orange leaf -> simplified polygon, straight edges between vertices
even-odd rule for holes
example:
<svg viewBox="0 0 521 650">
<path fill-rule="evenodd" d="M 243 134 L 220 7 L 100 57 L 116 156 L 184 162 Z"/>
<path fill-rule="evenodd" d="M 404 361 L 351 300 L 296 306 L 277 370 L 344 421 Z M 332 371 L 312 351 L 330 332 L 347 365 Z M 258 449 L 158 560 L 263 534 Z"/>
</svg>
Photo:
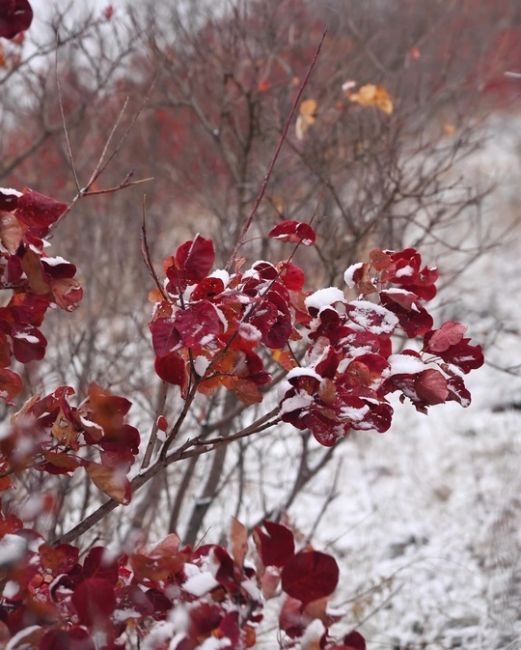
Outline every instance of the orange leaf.
<svg viewBox="0 0 521 650">
<path fill-rule="evenodd" d="M 276 349 L 272 351 L 272 356 L 273 360 L 286 370 L 291 370 L 297 366 L 297 363 L 292 355 L 287 351 L 280 349 Z"/>
<path fill-rule="evenodd" d="M 309 99 L 302 102 L 300 106 L 299 113 L 296 124 L 296 135 L 297 139 L 302 140 L 310 126 L 316 121 L 316 113 L 318 105 L 315 99 Z"/>
</svg>

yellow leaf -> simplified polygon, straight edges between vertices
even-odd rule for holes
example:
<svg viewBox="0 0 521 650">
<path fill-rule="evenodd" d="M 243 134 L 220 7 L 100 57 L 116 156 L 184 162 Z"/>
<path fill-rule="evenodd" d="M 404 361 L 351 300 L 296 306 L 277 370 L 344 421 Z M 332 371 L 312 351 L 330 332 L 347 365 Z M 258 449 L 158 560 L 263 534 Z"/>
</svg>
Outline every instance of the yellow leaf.
<svg viewBox="0 0 521 650">
<path fill-rule="evenodd" d="M 394 109 L 392 98 L 384 87 L 380 85 L 368 84 L 359 88 L 357 92 L 350 92 L 346 93 L 349 99 L 353 102 L 365 107 L 370 106 L 375 106 L 390 116 Z"/>
<path fill-rule="evenodd" d="M 310 126 L 316 121 L 317 101 L 310 99 L 302 102 L 300 106 L 299 113 L 296 123 L 296 135 L 297 139 L 302 140 Z"/>
</svg>

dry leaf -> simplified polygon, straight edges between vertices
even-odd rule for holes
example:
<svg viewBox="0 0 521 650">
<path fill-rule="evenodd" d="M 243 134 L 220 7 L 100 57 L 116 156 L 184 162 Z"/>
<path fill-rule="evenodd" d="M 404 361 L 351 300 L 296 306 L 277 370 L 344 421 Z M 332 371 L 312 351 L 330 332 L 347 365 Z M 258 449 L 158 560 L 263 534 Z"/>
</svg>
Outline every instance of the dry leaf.
<svg viewBox="0 0 521 650">
<path fill-rule="evenodd" d="M 316 121 L 317 101 L 310 99 L 302 102 L 300 106 L 299 113 L 296 123 L 296 135 L 297 139 L 302 140 L 310 126 Z"/>
<path fill-rule="evenodd" d="M 390 116 L 394 109 L 392 98 L 382 85 L 368 84 L 359 88 L 357 92 L 351 92 L 348 90 L 346 94 L 351 101 L 365 107 L 370 106 L 375 106 Z"/>
<path fill-rule="evenodd" d="M 230 548 L 232 556 L 238 565 L 242 566 L 247 552 L 248 546 L 247 539 L 248 535 L 246 527 L 234 517 L 232 517 L 230 526 L 229 535 Z"/>
<path fill-rule="evenodd" d="M 89 462 L 85 469 L 96 487 L 119 503 L 126 504 L 130 503 L 131 489 L 126 474 L 122 471 L 93 462 Z"/>
<path fill-rule="evenodd" d="M 455 134 L 456 128 L 454 124 L 450 122 L 446 122 L 443 126 L 442 131 L 443 131 L 443 135 L 447 137 L 451 137 Z"/>
</svg>

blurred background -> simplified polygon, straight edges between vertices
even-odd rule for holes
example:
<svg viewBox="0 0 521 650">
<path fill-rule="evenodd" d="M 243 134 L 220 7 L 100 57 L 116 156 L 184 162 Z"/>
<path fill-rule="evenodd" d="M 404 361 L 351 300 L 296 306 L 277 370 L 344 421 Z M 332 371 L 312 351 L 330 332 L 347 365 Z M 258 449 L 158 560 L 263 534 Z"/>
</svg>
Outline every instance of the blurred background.
<svg viewBox="0 0 521 650">
<path fill-rule="evenodd" d="M 253 526 L 266 515 L 290 521 L 302 538 L 334 553 L 343 569 L 337 607 L 346 612 L 345 626 L 360 626 L 374 650 L 521 648 L 521 572 L 520 379 L 521 55 L 521 4 L 516 0 L 364 0 L 258 0 L 119 2 L 33 2 L 36 20 L 24 39 L 3 43 L 0 52 L 0 185 L 31 188 L 67 202 L 76 192 L 60 111 L 61 96 L 77 177 L 86 184 L 114 127 L 114 156 L 95 189 L 113 188 L 129 179 L 154 178 L 141 186 L 82 199 L 53 236 L 52 248 L 75 263 L 87 294 L 74 315 L 51 314 L 44 330 L 49 343 L 46 361 L 28 365 L 25 378 L 32 394 L 70 383 L 81 398 L 92 381 L 133 399 L 132 420 L 146 440 L 159 408 L 170 419 L 179 409 L 179 397 L 173 387 L 165 397 L 155 373 L 148 325 L 153 305 L 147 298 L 153 283 L 142 257 L 140 239 L 144 192 L 151 257 L 160 273 L 162 259 L 197 232 L 214 239 L 220 265 L 224 264 L 251 209 L 295 96 L 326 26 L 329 32 L 303 99 L 313 102 L 291 129 L 243 253 L 249 259 L 279 259 L 284 250 L 264 236 L 280 219 L 312 220 L 318 234 L 317 246 L 297 253 L 297 262 L 307 270 L 309 289 L 342 284 L 343 271 L 374 248 L 418 247 L 428 264 L 439 266 L 441 290 L 436 300 L 436 317 L 470 322 L 470 336 L 485 347 L 487 364 L 469 379 L 474 402 L 466 412 L 453 405 L 437 406 L 426 418 L 409 406 L 399 409 L 392 429 L 387 434 L 359 433 L 331 450 L 323 450 L 307 435 L 283 429 L 174 466 L 150 484 L 127 509 L 119 509 L 88 535 L 119 541 L 158 539 L 171 529 L 190 543 L 219 538 L 230 514 Z M 51 535 L 67 530 L 100 503 L 100 496 L 77 476 L 60 484 L 56 514 L 44 523 Z M 223 436 L 245 425 L 257 411 L 217 396 L 199 399 L 186 431 L 218 423 Z M 387 104 L 353 102 L 351 89 L 369 84 L 384 90 Z M 26 494 L 54 488 L 52 479 L 36 473 L 24 487 Z"/>
</svg>

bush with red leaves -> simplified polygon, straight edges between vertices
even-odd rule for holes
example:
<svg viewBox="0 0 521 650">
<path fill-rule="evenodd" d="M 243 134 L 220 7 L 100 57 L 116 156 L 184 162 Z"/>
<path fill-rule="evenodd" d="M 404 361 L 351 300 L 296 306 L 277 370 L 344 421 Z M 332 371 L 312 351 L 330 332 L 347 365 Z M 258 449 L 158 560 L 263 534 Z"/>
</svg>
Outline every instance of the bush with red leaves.
<svg viewBox="0 0 521 650">
<path fill-rule="evenodd" d="M 150 326 L 156 372 L 163 381 L 177 386 L 186 405 L 173 427 L 160 415 L 156 427 L 164 433 L 161 451 L 150 465 L 130 474 L 142 449 L 140 432 L 126 421 L 132 402 L 92 383 L 85 399 L 78 403 L 70 386 L 60 386 L 46 396 L 35 395 L 20 404 L 0 438 L 0 569 L 0 641 L 5 649 L 36 648 L 43 650 L 113 650 L 139 646 L 145 650 L 241 650 L 255 646 L 265 601 L 279 597 L 279 647 L 290 650 L 366 650 L 365 640 L 357 630 L 336 639 L 329 628 L 340 618 L 328 605 L 341 576 L 334 558 L 309 546 L 298 548 L 293 532 L 281 523 L 266 521 L 253 531 L 253 545 L 243 524 L 233 519 L 227 545 L 187 546 L 173 533 L 151 548 L 94 547 L 90 549 L 43 537 L 27 510 L 22 518 L 16 502 L 17 483 L 29 471 L 64 480 L 81 471 L 109 500 L 63 538 L 72 542 L 119 504 L 129 504 L 135 490 L 186 454 L 196 453 L 198 440 L 188 440 L 169 451 L 197 392 L 210 396 L 218 390 L 231 391 L 246 404 L 262 403 L 276 366 L 287 374 L 269 426 L 284 422 L 311 431 L 320 445 L 332 446 L 352 430 L 388 431 L 394 413 L 388 396 L 395 392 L 425 414 L 429 407 L 453 400 L 466 407 L 471 401 L 463 377 L 484 362 L 481 349 L 465 337 L 466 326 L 450 320 L 436 327 L 425 305 L 436 295 L 437 270 L 424 265 L 417 250 L 372 250 L 369 260 L 349 266 L 344 277 L 346 286 L 307 290 L 305 272 L 289 258 L 275 263 L 256 260 L 247 269 L 241 257 L 225 269 L 215 269 L 214 243 L 200 235 L 182 244 L 164 263 L 165 280 L 151 293 L 155 304 Z M 29 189 L 0 189 L 0 288 L 12 293 L 0 312 L 0 397 L 12 406 L 25 388 L 15 365 L 43 359 L 47 342 L 40 329 L 49 306 L 75 310 L 84 293 L 75 279 L 76 266 L 61 257 L 47 255 L 45 238 L 68 210 L 68 205 Z M 33 13 L 27 0 L 0 0 L 0 36 L 11 38 L 30 25 Z M 286 220 L 271 230 L 269 237 L 297 246 L 313 246 L 316 236 L 309 224 Z M 52 511 L 53 495 L 43 492 L 33 496 L 32 512 Z M 253 435 L 267 423 L 261 417 L 261 427 L 246 428 L 240 435 Z M 207 440 L 200 454 L 216 449 Z M 104 18 L 113 17 L 110 5 Z"/>
</svg>

